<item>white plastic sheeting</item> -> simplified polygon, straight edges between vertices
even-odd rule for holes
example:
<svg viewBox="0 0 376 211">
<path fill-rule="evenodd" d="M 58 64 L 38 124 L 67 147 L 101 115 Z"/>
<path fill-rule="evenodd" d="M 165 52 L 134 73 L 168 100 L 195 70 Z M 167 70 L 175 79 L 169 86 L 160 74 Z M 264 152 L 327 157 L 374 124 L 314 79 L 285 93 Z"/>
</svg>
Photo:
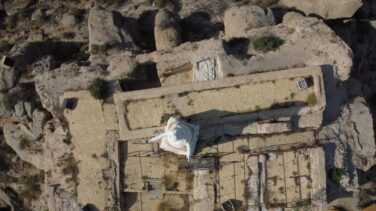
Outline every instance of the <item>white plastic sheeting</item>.
<svg viewBox="0 0 376 211">
<path fill-rule="evenodd" d="M 187 156 L 188 161 L 190 161 L 195 151 L 196 145 L 198 138 L 199 130 L 199 126 L 193 125 L 181 120 L 179 120 L 173 117 L 170 117 L 167 123 L 164 133 L 160 134 L 153 138 L 149 140 L 149 144 L 150 143 L 161 140 L 160 148 L 178 154 Z"/>
</svg>

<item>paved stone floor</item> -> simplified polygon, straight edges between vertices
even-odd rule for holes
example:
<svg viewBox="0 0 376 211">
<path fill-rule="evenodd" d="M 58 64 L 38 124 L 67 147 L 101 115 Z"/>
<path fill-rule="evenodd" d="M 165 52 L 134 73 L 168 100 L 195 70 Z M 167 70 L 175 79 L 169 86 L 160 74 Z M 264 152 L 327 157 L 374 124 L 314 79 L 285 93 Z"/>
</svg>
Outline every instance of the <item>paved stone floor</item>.
<svg viewBox="0 0 376 211">
<path fill-rule="evenodd" d="M 60 101 L 62 102 L 64 98 L 69 98 L 73 97 L 78 98 L 78 102 L 76 108 L 72 110 L 65 109 L 64 114 L 68 122 L 72 139 L 71 139 L 74 146 L 73 153 L 75 159 L 78 163 L 79 172 L 78 175 L 78 183 L 77 191 L 79 204 L 83 205 L 90 203 L 94 204 L 99 210 L 103 210 L 106 206 L 107 196 L 106 184 L 101 171 L 106 168 L 106 157 L 105 153 L 106 149 L 106 130 L 117 130 L 118 126 L 116 120 L 115 108 L 114 105 L 102 104 L 101 101 L 94 99 L 87 91 L 79 91 L 77 92 L 68 92 L 61 96 Z"/>
</svg>

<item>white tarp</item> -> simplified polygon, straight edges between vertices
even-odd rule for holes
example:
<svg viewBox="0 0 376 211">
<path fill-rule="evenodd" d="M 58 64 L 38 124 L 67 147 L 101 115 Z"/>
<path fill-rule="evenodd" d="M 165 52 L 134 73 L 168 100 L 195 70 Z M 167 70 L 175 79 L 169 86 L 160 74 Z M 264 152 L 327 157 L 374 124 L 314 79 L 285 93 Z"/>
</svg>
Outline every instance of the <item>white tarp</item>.
<svg viewBox="0 0 376 211">
<path fill-rule="evenodd" d="M 160 148 L 178 154 L 186 156 L 189 161 L 191 160 L 195 151 L 196 145 L 198 138 L 199 130 L 199 126 L 193 125 L 181 120 L 179 120 L 173 117 L 170 117 L 167 123 L 164 133 L 160 134 L 153 138 L 149 140 L 149 144 L 150 143 L 161 140 Z"/>
</svg>

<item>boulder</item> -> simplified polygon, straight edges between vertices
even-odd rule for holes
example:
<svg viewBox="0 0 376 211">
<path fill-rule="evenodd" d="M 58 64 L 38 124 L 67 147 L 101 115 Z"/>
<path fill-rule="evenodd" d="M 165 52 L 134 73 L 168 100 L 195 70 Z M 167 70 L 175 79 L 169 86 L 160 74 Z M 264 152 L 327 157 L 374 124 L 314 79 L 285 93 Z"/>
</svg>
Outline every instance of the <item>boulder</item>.
<svg viewBox="0 0 376 211">
<path fill-rule="evenodd" d="M 16 79 L 16 72 L 14 68 L 7 69 L 3 68 L 0 68 L 0 91 L 4 91 L 9 89 L 13 87 L 15 85 Z"/>
<path fill-rule="evenodd" d="M 14 108 L 15 110 L 14 114 L 17 119 L 21 120 L 25 119 L 25 115 L 26 113 L 23 102 L 19 101 L 15 104 Z"/>
<path fill-rule="evenodd" d="M 33 123 L 32 130 L 33 135 L 35 139 L 39 139 L 43 134 L 43 128 L 46 123 L 47 117 L 46 113 L 42 110 L 38 109 L 35 109 L 32 114 L 33 117 L 32 118 Z"/>
<path fill-rule="evenodd" d="M 163 9 L 157 13 L 155 20 L 154 34 L 155 38 L 156 49 L 159 50 L 166 49 L 170 49 L 175 47 L 179 45 L 181 41 L 181 36 L 180 27 L 176 19 L 172 13 L 167 10 Z"/>
<path fill-rule="evenodd" d="M 4 4 L 5 6 L 5 11 L 8 16 L 10 16 L 16 14 L 30 5 L 31 1 L 32 0 L 12 0 L 14 1 L 9 1 Z"/>
<path fill-rule="evenodd" d="M 317 15 L 325 19 L 332 19 L 347 18 L 352 17 L 357 10 L 362 6 L 362 0 L 280 0 L 280 3 L 288 7 L 291 7 L 303 11 L 307 15 Z"/>
<path fill-rule="evenodd" d="M 75 26 L 76 25 L 76 21 L 75 16 L 67 13 L 65 13 L 62 18 L 61 21 L 62 25 L 66 28 L 71 28 Z"/>
<path fill-rule="evenodd" d="M 91 9 L 89 14 L 88 21 L 89 37 L 90 47 L 97 46 L 110 46 L 119 45 L 123 47 L 133 47 L 133 39 L 131 33 L 134 27 L 134 23 L 123 17 L 117 12 L 113 11 L 109 11 L 99 6 L 96 6 Z"/>
<path fill-rule="evenodd" d="M 46 159 L 46 155 L 40 143 L 33 139 L 31 132 L 26 125 L 21 123 L 17 123 L 10 121 L 5 121 L 3 128 L 4 137 L 6 142 L 17 154 L 21 159 L 33 165 L 37 168 L 46 171 L 50 170 L 50 163 L 53 161 L 50 159 Z"/>
<path fill-rule="evenodd" d="M 275 20 L 272 11 L 269 9 L 263 9 L 257 6 L 234 6 L 227 10 L 224 15 L 224 24 L 225 32 L 226 36 L 235 37 L 240 37 L 245 36 L 246 32 L 251 29 L 258 28 L 266 26 L 275 25 Z"/>
<path fill-rule="evenodd" d="M 366 171 L 376 163 L 374 157 L 376 152 L 375 139 L 374 137 L 373 122 L 372 116 L 369 109 L 366 104 L 359 102 L 355 103 L 351 104 L 347 108 L 350 114 L 349 119 L 352 124 L 353 128 L 353 138 L 348 139 L 349 146 L 351 147 L 353 154 L 353 161 L 356 166 L 362 170 Z"/>
<path fill-rule="evenodd" d="M 372 116 L 368 107 L 364 102 L 365 100 L 361 98 L 356 98 L 355 102 L 347 105 L 343 108 L 341 115 L 337 122 L 321 128 L 317 138 L 320 140 L 336 140 L 334 150 L 330 150 L 336 152 L 334 156 L 330 155 L 334 162 L 335 166 L 340 168 L 344 167 L 350 171 L 354 170 L 354 166 L 359 169 L 366 171 L 372 167 L 376 162 L 375 158 L 374 158 L 376 151 L 373 126 L 373 121 Z M 333 155 L 333 152 L 328 153 Z"/>
<path fill-rule="evenodd" d="M 301 19 L 303 17 L 305 17 L 301 14 L 296 12 L 290 12 L 286 13 L 283 17 L 283 23 L 289 23 L 293 21 Z"/>
</svg>

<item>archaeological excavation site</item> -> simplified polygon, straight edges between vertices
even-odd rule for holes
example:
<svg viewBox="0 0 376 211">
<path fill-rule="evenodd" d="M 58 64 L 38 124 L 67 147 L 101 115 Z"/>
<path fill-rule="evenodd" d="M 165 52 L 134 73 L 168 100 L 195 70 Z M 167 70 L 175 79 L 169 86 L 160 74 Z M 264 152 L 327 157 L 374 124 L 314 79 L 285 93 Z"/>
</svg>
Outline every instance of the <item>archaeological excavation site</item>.
<svg viewBox="0 0 376 211">
<path fill-rule="evenodd" d="M 374 130 L 376 121 L 376 1 L 370 0 L 68 0 L 0 0 L 0 211 L 292 211 L 376 211 L 376 151 Z"/>
</svg>

